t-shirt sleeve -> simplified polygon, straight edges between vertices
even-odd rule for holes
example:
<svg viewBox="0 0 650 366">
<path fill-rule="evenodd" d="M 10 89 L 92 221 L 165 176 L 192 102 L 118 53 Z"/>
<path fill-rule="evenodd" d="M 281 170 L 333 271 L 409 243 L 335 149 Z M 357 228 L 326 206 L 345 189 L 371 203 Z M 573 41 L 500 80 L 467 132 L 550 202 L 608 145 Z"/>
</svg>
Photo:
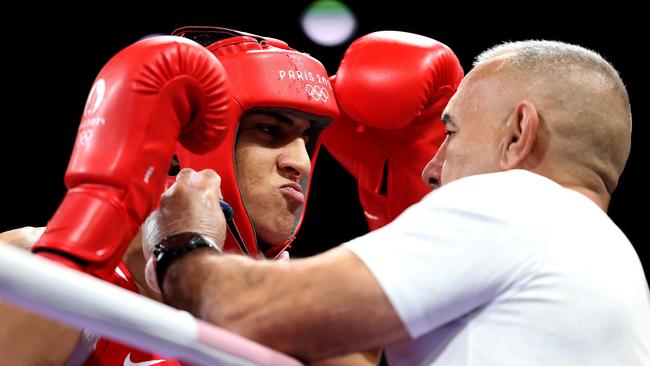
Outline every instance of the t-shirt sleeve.
<svg viewBox="0 0 650 366">
<path fill-rule="evenodd" d="M 530 255 L 517 245 L 521 231 L 503 214 L 508 208 L 493 208 L 499 201 L 494 197 L 482 198 L 480 183 L 471 181 L 450 184 L 431 193 L 420 202 L 412 206 L 393 222 L 387 226 L 344 244 L 346 248 L 354 252 L 371 271 L 381 286 L 412 337 L 416 337 L 425 333 L 491 302 L 522 278 L 522 272 L 532 265 Z"/>
</svg>

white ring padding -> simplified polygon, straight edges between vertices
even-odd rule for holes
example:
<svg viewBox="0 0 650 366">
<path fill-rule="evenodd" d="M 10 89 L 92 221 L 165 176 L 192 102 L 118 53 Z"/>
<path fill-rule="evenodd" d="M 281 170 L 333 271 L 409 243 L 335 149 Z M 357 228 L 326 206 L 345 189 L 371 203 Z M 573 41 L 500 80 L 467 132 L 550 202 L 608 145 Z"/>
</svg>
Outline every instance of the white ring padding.
<svg viewBox="0 0 650 366">
<path fill-rule="evenodd" d="M 199 365 L 258 365 L 289 366 L 302 365 L 297 360 L 231 332 L 198 320 L 187 312 L 181 311 L 119 287 L 0 242 L 0 299 L 79 328 L 84 328 L 100 335 L 125 343 L 134 345 L 141 349 Z"/>
</svg>

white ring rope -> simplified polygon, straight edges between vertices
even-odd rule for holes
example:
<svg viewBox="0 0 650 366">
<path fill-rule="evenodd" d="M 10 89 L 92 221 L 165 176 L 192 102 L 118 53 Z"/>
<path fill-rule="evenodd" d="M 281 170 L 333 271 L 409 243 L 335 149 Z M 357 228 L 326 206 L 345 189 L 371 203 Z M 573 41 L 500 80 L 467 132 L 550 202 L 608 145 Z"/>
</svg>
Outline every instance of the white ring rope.
<svg viewBox="0 0 650 366">
<path fill-rule="evenodd" d="M 165 355 L 171 358 L 202 365 L 266 365 L 289 366 L 302 365 L 297 360 L 245 338 L 197 319 L 190 314 L 128 291 L 83 273 L 73 270 L 0 242 L 0 299 L 79 328 L 83 328 L 121 342 L 134 345 L 144 350 Z"/>
</svg>

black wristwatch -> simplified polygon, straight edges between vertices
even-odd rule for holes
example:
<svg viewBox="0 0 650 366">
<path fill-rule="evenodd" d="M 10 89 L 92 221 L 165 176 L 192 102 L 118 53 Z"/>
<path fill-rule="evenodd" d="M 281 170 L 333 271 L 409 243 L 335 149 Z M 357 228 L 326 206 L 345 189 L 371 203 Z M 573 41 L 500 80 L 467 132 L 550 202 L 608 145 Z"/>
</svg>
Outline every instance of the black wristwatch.
<svg viewBox="0 0 650 366">
<path fill-rule="evenodd" d="M 221 249 L 213 240 L 198 233 L 192 232 L 185 232 L 166 237 L 154 246 L 153 255 L 155 267 L 156 277 L 159 287 L 162 288 L 162 284 L 168 268 L 175 261 L 179 259 L 187 253 L 200 248 L 211 248 L 220 253 Z"/>
</svg>

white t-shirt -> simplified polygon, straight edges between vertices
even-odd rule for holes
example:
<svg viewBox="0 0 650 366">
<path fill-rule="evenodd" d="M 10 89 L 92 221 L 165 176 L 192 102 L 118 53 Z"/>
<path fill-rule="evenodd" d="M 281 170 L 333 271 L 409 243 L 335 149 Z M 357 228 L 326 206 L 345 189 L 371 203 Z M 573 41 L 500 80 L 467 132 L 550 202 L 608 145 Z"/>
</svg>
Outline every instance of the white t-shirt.
<svg viewBox="0 0 650 366">
<path fill-rule="evenodd" d="M 603 211 L 582 194 L 562 187 L 551 180 L 524 170 L 474 176 L 455 181 L 429 194 L 386 227 L 344 244 L 361 258 L 381 285 L 412 338 L 386 347 L 386 354 L 390 365 L 451 365 L 455 366 L 562 365 L 650 365 L 650 301 L 647 283 L 639 259 L 630 242 Z"/>
</svg>

